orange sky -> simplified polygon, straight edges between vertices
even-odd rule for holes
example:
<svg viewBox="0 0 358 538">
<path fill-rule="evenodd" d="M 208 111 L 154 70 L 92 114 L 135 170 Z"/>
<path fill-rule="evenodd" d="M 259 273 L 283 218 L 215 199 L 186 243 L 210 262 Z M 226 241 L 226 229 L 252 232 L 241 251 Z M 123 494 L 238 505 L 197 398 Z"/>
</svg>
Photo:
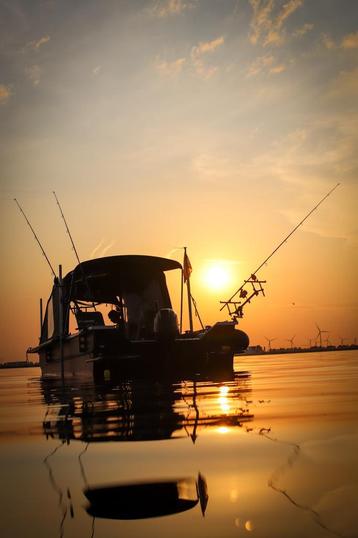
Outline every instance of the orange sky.
<svg viewBox="0 0 358 538">
<path fill-rule="evenodd" d="M 258 297 L 247 309 L 241 327 L 249 333 L 252 344 L 266 344 L 265 337 L 277 337 L 275 344 L 285 346 L 294 334 L 297 345 L 306 345 L 317 333 L 315 322 L 328 331 L 331 342 L 337 344 L 342 336 L 349 343 L 357 336 L 357 178 L 358 4 L 347 1 L 343 11 L 339 1 L 198 1 L 164 1 L 112 2 L 14 2 L 2 5 L 3 30 L 0 75 L 1 238 L 2 244 L 0 326 L 2 347 L 0 361 L 23 359 L 25 349 L 38 341 L 38 298 L 47 298 L 51 285 L 51 273 L 12 198 L 19 198 L 55 267 L 61 262 L 66 273 L 76 262 L 52 194 L 55 189 L 62 204 L 81 258 L 130 253 L 182 257 L 177 248 L 186 244 L 193 267 L 192 288 L 205 324 L 223 318 L 218 301 L 227 298 L 296 224 L 339 180 L 342 184 L 259 274 L 267 280 L 267 298 Z M 215 259 L 226 266 L 233 276 L 226 289 L 216 292 L 204 284 L 203 269 Z"/>
</svg>

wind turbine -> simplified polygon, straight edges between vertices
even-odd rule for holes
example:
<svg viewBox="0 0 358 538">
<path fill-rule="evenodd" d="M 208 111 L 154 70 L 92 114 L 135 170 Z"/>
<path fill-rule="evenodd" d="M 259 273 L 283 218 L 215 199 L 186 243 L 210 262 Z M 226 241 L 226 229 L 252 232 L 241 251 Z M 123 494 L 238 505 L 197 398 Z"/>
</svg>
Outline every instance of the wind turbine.
<svg viewBox="0 0 358 538">
<path fill-rule="evenodd" d="M 294 341 L 294 340 L 296 336 L 295 334 L 291 339 L 285 339 L 291 343 L 291 349 L 293 349 Z"/>
<path fill-rule="evenodd" d="M 312 338 L 309 338 L 308 341 L 308 348 L 311 348 L 312 346 Z"/>
<path fill-rule="evenodd" d="M 340 337 L 340 345 L 343 346 L 344 346 L 344 341 L 348 339 L 345 337 L 341 337 L 340 335 L 339 339 Z"/>
<path fill-rule="evenodd" d="M 267 338 L 265 335 L 265 339 L 268 341 L 269 351 L 273 350 L 272 349 L 271 346 L 271 342 L 277 339 L 276 337 L 274 338 Z"/>
<path fill-rule="evenodd" d="M 321 348 L 322 346 L 322 334 L 330 332 L 326 330 L 323 330 L 319 327 L 317 323 L 316 322 L 316 326 L 318 330 L 318 334 L 317 334 L 316 338 L 319 338 L 320 346 Z"/>
</svg>

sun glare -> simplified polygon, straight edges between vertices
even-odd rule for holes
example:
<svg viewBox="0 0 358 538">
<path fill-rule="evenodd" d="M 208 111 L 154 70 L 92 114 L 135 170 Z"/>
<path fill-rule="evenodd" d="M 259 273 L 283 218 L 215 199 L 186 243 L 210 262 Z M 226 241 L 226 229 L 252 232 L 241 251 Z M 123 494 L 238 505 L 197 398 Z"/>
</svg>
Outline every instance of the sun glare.
<svg viewBox="0 0 358 538">
<path fill-rule="evenodd" d="M 216 262 L 209 265 L 204 269 L 203 276 L 203 281 L 206 287 L 214 291 L 219 291 L 224 289 L 230 284 L 231 280 L 231 275 L 229 267 L 225 263 Z"/>
</svg>

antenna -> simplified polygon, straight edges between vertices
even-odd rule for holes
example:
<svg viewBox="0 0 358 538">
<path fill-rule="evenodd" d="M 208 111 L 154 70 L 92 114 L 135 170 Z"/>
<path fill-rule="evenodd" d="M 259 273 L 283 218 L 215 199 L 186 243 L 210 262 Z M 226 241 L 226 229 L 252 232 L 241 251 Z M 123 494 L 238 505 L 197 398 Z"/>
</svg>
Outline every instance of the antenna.
<svg viewBox="0 0 358 538">
<path fill-rule="evenodd" d="M 14 198 L 14 200 L 25 219 L 35 238 L 42 252 L 42 253 L 46 260 L 49 266 L 54 277 L 56 278 L 56 274 L 51 263 L 50 262 L 48 257 L 39 239 L 32 226 L 22 208 L 16 198 Z"/>
<path fill-rule="evenodd" d="M 330 195 L 341 183 L 337 183 L 309 212 L 292 230 L 279 244 L 270 254 L 258 267 L 242 285 L 227 301 L 219 301 L 223 305 L 220 309 L 221 312 L 226 307 L 227 307 L 229 314 L 235 322 L 239 318 L 243 318 L 243 307 L 250 302 L 253 297 L 261 293 L 265 295 L 263 286 L 261 285 L 266 283 L 266 281 L 258 279 L 256 275 L 259 271 L 269 260 L 287 241 L 295 232 L 309 217 Z M 251 284 L 251 295 L 245 288 L 246 284 Z M 233 300 L 238 294 L 240 299 L 244 299 L 243 303 L 237 300 Z"/>
<path fill-rule="evenodd" d="M 54 190 L 53 193 L 55 199 L 58 206 L 63 220 L 66 228 L 66 230 L 71 242 L 73 250 L 74 250 L 78 264 L 80 264 L 81 263 L 71 234 L 66 220 L 60 204 L 55 192 Z"/>
</svg>

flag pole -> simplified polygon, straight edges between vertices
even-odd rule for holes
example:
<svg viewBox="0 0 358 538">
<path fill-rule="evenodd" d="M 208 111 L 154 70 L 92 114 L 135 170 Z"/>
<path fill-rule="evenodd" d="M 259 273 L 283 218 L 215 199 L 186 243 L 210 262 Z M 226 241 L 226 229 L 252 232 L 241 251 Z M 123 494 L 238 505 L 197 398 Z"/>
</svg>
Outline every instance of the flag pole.
<svg viewBox="0 0 358 538">
<path fill-rule="evenodd" d="M 190 263 L 188 259 L 186 251 L 186 247 L 184 247 L 184 279 L 186 277 L 187 292 L 188 300 L 188 307 L 189 323 L 189 327 L 191 334 L 193 331 L 193 326 L 192 307 L 191 299 L 190 280 L 190 275 L 189 271 L 186 272 L 185 268 L 188 267 L 189 263 Z"/>
<path fill-rule="evenodd" d="M 182 329 L 183 311 L 183 298 L 184 280 L 184 267 L 182 267 L 181 274 L 181 280 L 180 299 L 180 327 L 179 325 L 180 334 L 182 333 Z"/>
</svg>

